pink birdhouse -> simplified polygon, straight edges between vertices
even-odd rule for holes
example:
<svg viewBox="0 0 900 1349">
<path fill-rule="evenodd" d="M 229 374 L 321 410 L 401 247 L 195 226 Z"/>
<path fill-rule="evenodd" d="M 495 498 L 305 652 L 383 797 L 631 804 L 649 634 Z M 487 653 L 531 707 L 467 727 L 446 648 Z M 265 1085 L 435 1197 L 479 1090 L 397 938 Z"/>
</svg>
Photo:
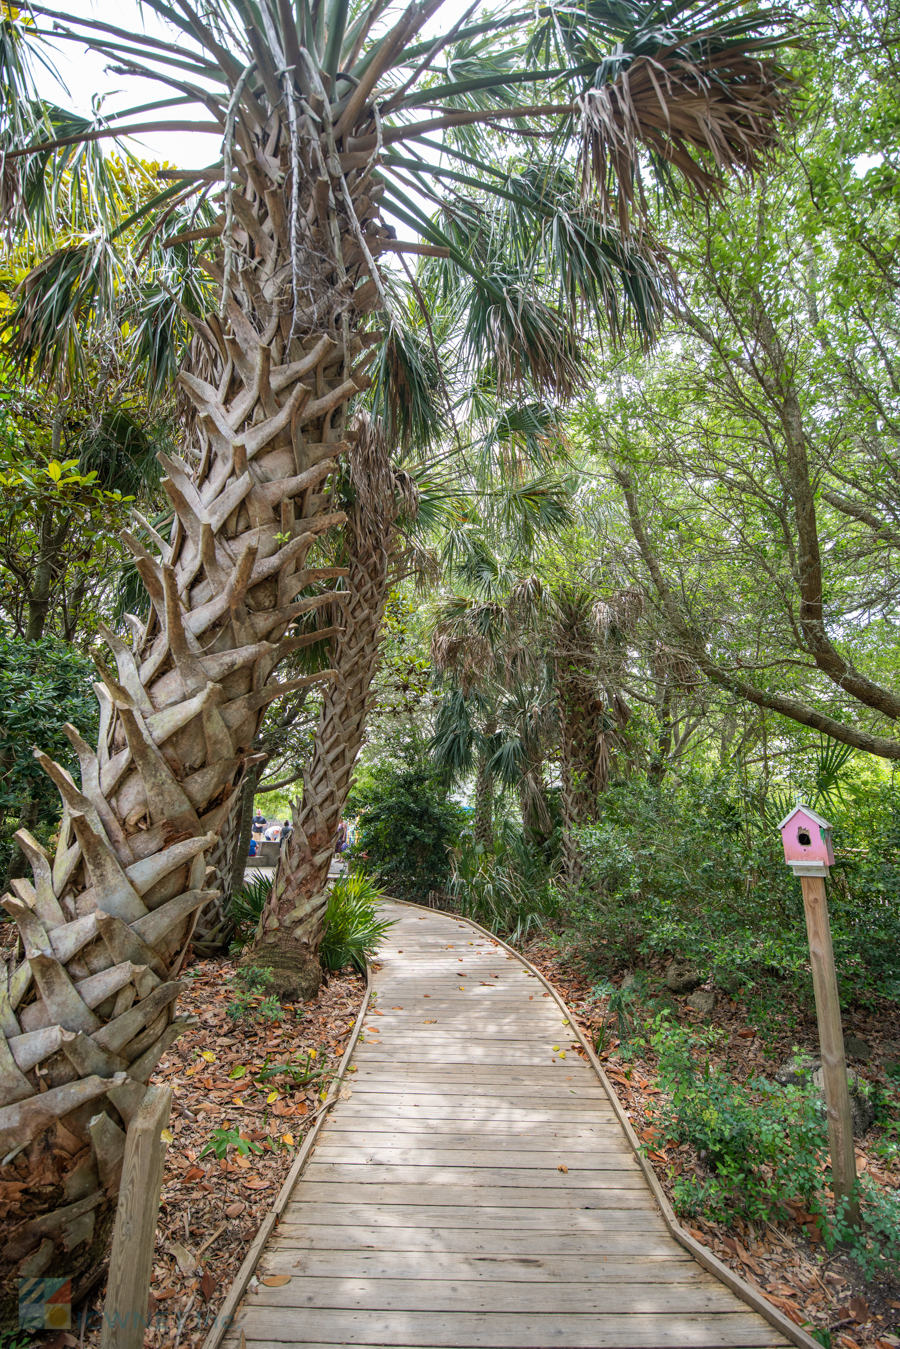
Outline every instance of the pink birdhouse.
<svg viewBox="0 0 900 1349">
<path fill-rule="evenodd" d="M 796 875 L 828 875 L 828 869 L 834 862 L 830 823 L 806 805 L 798 804 L 779 824 L 786 862 L 794 871 Z"/>
</svg>

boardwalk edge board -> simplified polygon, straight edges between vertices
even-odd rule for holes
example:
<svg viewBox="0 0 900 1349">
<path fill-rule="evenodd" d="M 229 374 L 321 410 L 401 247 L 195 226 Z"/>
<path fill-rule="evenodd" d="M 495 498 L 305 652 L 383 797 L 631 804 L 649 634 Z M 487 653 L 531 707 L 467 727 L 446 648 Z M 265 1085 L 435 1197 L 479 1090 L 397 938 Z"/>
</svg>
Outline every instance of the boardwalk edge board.
<svg viewBox="0 0 900 1349">
<path fill-rule="evenodd" d="M 231 1328 L 238 1307 L 265 1247 L 291 1197 L 294 1187 L 301 1176 L 320 1132 L 339 1096 L 350 1060 L 363 1027 L 373 989 L 373 970 L 371 962 L 367 959 L 367 977 L 365 993 L 352 1032 L 333 1079 L 327 1096 L 290 1169 L 270 1211 L 263 1220 L 246 1256 L 203 1344 L 200 1349 L 217 1349 L 227 1330 Z"/>
<path fill-rule="evenodd" d="M 542 983 L 570 1023 L 568 1027 L 580 1042 L 595 1073 L 599 1079 L 645 1177 L 670 1233 L 701 1265 L 722 1282 L 743 1301 L 800 1349 L 821 1349 L 820 1344 L 779 1310 L 682 1227 L 652 1167 L 642 1153 L 636 1134 L 595 1052 L 578 1025 L 574 1015 L 556 989 L 534 965 L 502 939 L 470 918 L 447 914 L 469 925 L 509 952 Z M 391 902 L 428 913 L 443 912 L 407 901 L 385 896 Z M 213 1349 L 205 1344 L 202 1349 Z"/>
</svg>

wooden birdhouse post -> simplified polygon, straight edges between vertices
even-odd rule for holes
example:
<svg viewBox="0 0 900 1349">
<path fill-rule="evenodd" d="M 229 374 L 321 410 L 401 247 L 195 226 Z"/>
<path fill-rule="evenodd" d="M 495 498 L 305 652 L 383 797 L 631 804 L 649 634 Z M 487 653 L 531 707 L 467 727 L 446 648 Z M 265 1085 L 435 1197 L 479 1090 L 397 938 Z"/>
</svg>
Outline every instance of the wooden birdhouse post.
<svg viewBox="0 0 900 1349">
<path fill-rule="evenodd" d="M 823 1076 L 835 1200 L 845 1199 L 849 1202 L 848 1218 L 855 1223 L 859 1221 L 858 1207 L 854 1194 L 856 1174 L 851 1111 L 837 981 L 824 881 L 834 860 L 830 823 L 806 805 L 798 804 L 778 825 L 781 833 L 786 863 L 800 880 L 804 905 L 813 978 Z"/>
</svg>

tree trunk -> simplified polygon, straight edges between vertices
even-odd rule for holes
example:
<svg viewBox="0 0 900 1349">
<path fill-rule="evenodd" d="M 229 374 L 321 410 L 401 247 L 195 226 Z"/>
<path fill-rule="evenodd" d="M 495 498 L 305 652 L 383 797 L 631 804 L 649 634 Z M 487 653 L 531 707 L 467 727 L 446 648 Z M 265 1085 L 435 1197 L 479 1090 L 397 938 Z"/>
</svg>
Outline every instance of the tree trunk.
<svg viewBox="0 0 900 1349">
<path fill-rule="evenodd" d="M 348 575 L 344 600 L 343 630 L 337 642 L 333 661 L 337 676 L 325 690 L 311 755 L 304 773 L 302 797 L 293 812 L 293 831 L 283 848 L 272 891 L 249 959 L 272 970 L 283 996 L 307 996 L 320 975 L 316 953 L 322 938 L 328 869 L 335 850 L 338 826 L 352 783 L 352 771 L 364 740 L 372 681 L 377 669 L 396 527 L 395 492 L 388 453 L 376 429 L 362 420 L 359 441 L 351 450 L 351 475 L 356 497 L 345 528 Z"/>
<path fill-rule="evenodd" d="M 475 789 L 474 834 L 476 841 L 489 851 L 493 846 L 493 779 L 488 766 L 488 759 L 486 751 L 480 751 L 477 760 Z M 496 733 L 496 722 L 488 722 L 483 729 L 483 734 L 487 739 Z"/>
<path fill-rule="evenodd" d="M 101 728 L 96 752 L 69 729 L 81 766 L 81 786 L 42 754 L 39 759 L 61 793 L 64 811 L 54 858 L 23 830 L 18 836 L 32 864 L 35 886 L 19 880 L 5 906 L 19 927 L 27 955 L 1 989 L 0 1180 L 16 1200 L 4 1220 L 0 1326 L 15 1324 L 20 1277 L 72 1277 L 75 1293 L 105 1253 L 112 1221 L 126 1133 L 158 1059 L 189 1023 L 175 1014 L 180 972 L 199 908 L 214 896 L 207 885 L 207 859 L 232 808 L 232 798 L 269 701 L 322 675 L 278 685 L 271 676 L 284 656 L 324 634 L 289 636 L 291 622 L 331 599 L 307 591 L 336 570 L 307 568 L 306 557 L 325 531 L 344 518 L 330 509 L 325 483 L 352 436 L 343 434 L 343 407 L 367 382 L 355 360 L 363 345 L 351 332 L 378 301 L 375 283 L 360 281 L 365 255 L 351 256 L 357 229 L 373 214 L 377 186 L 357 172 L 350 189 L 358 222 L 350 223 L 341 188 L 322 173 L 319 137 L 290 136 L 284 106 L 254 122 L 256 103 L 248 94 L 238 106 L 231 239 L 206 266 L 224 292 L 220 312 L 196 320 L 191 372 L 180 379 L 195 408 L 194 441 L 183 460 L 163 458 L 175 523 L 169 543 L 147 530 L 159 554 L 124 532 L 152 601 L 148 622 L 131 619 L 131 644 L 103 629 L 117 669 L 100 668 Z M 352 677 L 338 686 L 320 736 L 328 762 L 343 772 L 332 752 L 359 706 Z M 330 821 L 311 849 L 317 857 L 334 828 Z M 353 599 L 344 643 L 353 640 Z M 298 309 L 297 271 L 307 309 Z"/>
</svg>

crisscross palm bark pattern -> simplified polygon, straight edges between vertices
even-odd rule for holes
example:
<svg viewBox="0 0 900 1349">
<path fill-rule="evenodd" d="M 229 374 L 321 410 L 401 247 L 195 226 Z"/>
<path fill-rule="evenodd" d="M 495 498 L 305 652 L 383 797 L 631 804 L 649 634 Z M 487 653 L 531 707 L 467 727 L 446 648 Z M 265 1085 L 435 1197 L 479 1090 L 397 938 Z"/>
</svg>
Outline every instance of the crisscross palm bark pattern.
<svg viewBox="0 0 900 1349">
<path fill-rule="evenodd" d="M 182 966 L 199 908 L 216 898 L 207 870 L 266 707 L 275 697 L 323 675 L 278 681 L 278 663 L 323 633 L 292 635 L 294 620 L 334 602 L 322 584 L 344 570 L 310 566 L 310 552 L 343 514 L 330 509 L 327 479 L 354 436 L 345 430 L 345 404 L 365 385 L 363 341 L 353 334 L 378 298 L 356 238 L 375 211 L 372 183 L 357 171 L 349 193 L 358 219 L 348 223 L 346 198 L 322 173 L 319 141 L 293 137 L 278 113 L 256 125 L 245 105 L 238 118 L 231 233 L 227 247 L 216 243 L 205 264 L 224 295 L 219 312 L 194 321 L 193 359 L 180 380 L 194 410 L 186 457 L 163 460 L 174 525 L 167 541 L 142 521 L 141 536 L 125 533 L 150 599 L 148 620 L 130 619 L 131 641 L 104 629 L 110 656 L 98 662 L 101 724 L 96 750 L 68 728 L 80 765 L 80 782 L 39 753 L 62 798 L 63 814 L 54 855 L 23 831 L 18 838 L 33 867 L 33 882 L 17 881 L 4 906 L 19 928 L 20 949 L 0 989 L 0 1247 L 3 1257 L 1 1322 L 13 1322 L 18 1278 L 60 1273 L 77 1281 L 102 1258 L 111 1226 L 127 1130 L 159 1057 L 188 1024 L 175 1013 Z M 353 697 L 350 684 L 321 734 L 347 742 L 342 709 Z M 366 591 L 348 605 L 349 642 L 365 641 L 352 627 L 370 600 Z M 302 311 L 294 304 L 298 267 L 307 282 Z"/>
<path fill-rule="evenodd" d="M 293 831 L 283 851 L 275 883 L 262 919 L 255 958 L 269 964 L 266 945 L 315 954 L 322 938 L 328 869 L 335 850 L 338 825 L 352 784 L 352 771 L 364 741 L 373 680 L 378 667 L 382 636 L 382 622 L 389 589 L 393 556 L 397 535 L 397 486 L 392 475 L 388 451 L 376 427 L 361 418 L 358 440 L 349 453 L 354 500 L 344 529 L 348 570 L 341 633 L 336 642 L 333 660 L 336 677 L 325 690 L 314 742 L 304 775 L 302 796 L 294 808 Z"/>
</svg>

